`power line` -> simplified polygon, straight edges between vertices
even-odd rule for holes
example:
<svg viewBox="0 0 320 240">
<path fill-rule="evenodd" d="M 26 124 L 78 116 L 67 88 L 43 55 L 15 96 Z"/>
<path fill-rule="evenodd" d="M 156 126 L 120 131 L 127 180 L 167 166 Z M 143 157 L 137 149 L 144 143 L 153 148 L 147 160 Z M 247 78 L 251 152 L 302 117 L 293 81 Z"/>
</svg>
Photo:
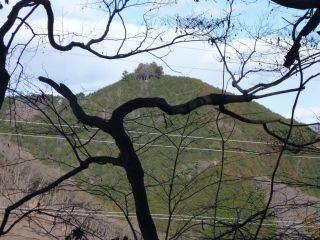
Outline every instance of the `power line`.
<svg viewBox="0 0 320 240">
<path fill-rule="evenodd" d="M 174 67 L 178 68 L 204 71 L 215 72 L 222 72 L 222 69 L 206 68 L 197 67 L 187 66 L 176 65 L 168 64 L 170 67 Z M 51 52 L 63 54 L 73 56 L 78 56 L 91 58 L 95 58 L 98 56 L 87 54 L 76 53 L 70 52 L 61 52 L 53 50 L 47 49 L 46 52 Z M 193 47 L 189 47 L 181 46 L 177 45 L 180 43 L 175 43 L 175 44 L 168 46 L 171 48 L 178 48 L 192 50 L 207 52 L 211 50 L 213 49 L 205 49 Z M 136 63 L 142 63 L 139 61 L 124 59 L 119 59 L 113 59 L 118 61 Z M 126 39 L 126 41 L 133 42 L 139 42 L 138 40 Z M 162 43 L 161 41 L 156 41 L 160 43 L 156 45 L 162 46 L 161 45 L 160 42 Z M 263 73 L 255 73 L 260 75 Z M 163 45 L 168 44 L 163 42 Z M 113 40 L 111 37 L 109 40 Z"/>
<path fill-rule="evenodd" d="M 43 135 L 24 134 L 14 133 L 10 133 L 0 132 L 0 135 L 4 135 L 22 137 L 31 137 L 36 138 L 51 139 L 62 140 L 66 141 L 67 140 L 63 137 Z M 260 153 L 248 151 L 226 150 L 224 150 L 224 152 L 229 153 L 236 153 L 252 155 L 261 156 L 269 156 L 274 154 L 278 154 L 276 152 L 272 153 Z M 220 149 L 205 148 L 191 147 L 186 147 L 182 146 L 183 150 L 214 152 L 222 152 L 222 150 Z M 176 147 L 168 145 L 153 144 L 148 146 L 148 144 L 142 143 L 133 143 L 133 145 L 140 146 L 157 147 L 162 148 L 166 148 L 177 149 Z M 304 155 L 297 155 L 283 154 L 283 156 L 291 157 L 294 158 L 315 159 L 320 159 L 320 156 Z M 85 139 L 79 139 L 80 141 L 89 142 L 87 141 L 103 143 L 115 144 L 115 142 L 110 140 L 105 140 Z"/>
<path fill-rule="evenodd" d="M 165 214 L 154 213 L 156 214 L 151 214 L 152 218 L 156 220 L 167 220 L 180 221 L 203 222 L 207 222 L 217 220 L 224 221 L 228 221 L 231 223 L 234 221 L 243 221 L 246 219 L 240 219 L 229 217 L 216 217 L 216 218 L 209 216 L 201 215 L 195 216 L 191 215 L 175 214 L 170 216 Z M 54 213 L 59 216 L 67 216 L 71 215 L 84 217 L 83 216 L 107 217 L 116 218 L 125 218 L 125 215 L 121 212 L 112 212 L 88 210 L 74 210 L 70 211 L 61 209 L 56 209 L 51 208 L 47 209 L 42 209 L 36 210 L 42 212 Z M 295 226 L 298 225 L 303 225 L 303 222 L 300 222 L 292 220 L 287 220 L 283 221 L 279 220 L 275 220 L 267 223 L 263 223 L 263 225 L 268 226 L 276 226 L 279 224 L 284 224 L 286 228 L 291 225 Z M 33 211 L 36 209 L 30 208 L 20 208 L 12 211 L 16 213 L 20 212 L 24 213 L 28 211 Z M 311 228 L 316 228 L 316 226 L 309 225 L 305 225 L 302 227 Z M 136 213 L 129 213 L 128 216 L 131 217 L 136 217 Z M 247 223 L 251 225 L 259 224 L 260 223 L 254 222 Z M 0 208 L 0 212 L 4 212 L 5 207 Z"/>
<path fill-rule="evenodd" d="M 203 68 L 199 67 L 184 66 L 176 65 L 172 65 L 170 64 L 171 67 L 181 68 L 184 69 L 188 69 L 204 71 L 217 72 L 222 72 L 222 69 Z M 62 53 L 62 54 L 74 56 L 78 56 L 91 58 L 95 58 L 98 56 L 87 54 L 76 53 L 68 52 L 61 52 L 49 49 L 47 49 L 46 52 Z M 178 48 L 192 50 L 207 52 L 211 50 L 209 49 L 204 49 L 192 47 L 178 46 L 179 43 L 175 43 L 177 44 L 170 45 L 170 48 Z M 121 59 L 116 59 L 116 60 L 124 62 L 138 63 L 142 63 L 141 62 L 133 60 Z M 126 41 L 131 42 L 135 42 L 139 43 L 139 41 L 138 40 L 126 39 Z M 164 45 L 167 43 L 164 43 L 160 44 L 161 41 L 157 41 L 160 43 L 156 45 L 162 46 L 160 45 Z M 37 28 L 42 30 L 42 28 L 37 27 L 33 27 L 37 29 Z M 112 40 L 114 39 L 109 39 Z"/>
<path fill-rule="evenodd" d="M 172 137 L 178 137 L 196 139 L 203 140 L 201 139 L 206 140 L 221 141 L 221 138 L 209 137 L 202 137 L 198 136 L 173 134 L 165 134 L 166 135 Z M 265 142 L 248 140 L 247 140 L 228 139 L 229 142 L 249 143 L 254 144 L 271 145 L 275 146 L 276 145 L 280 145 L 282 144 L 277 144 Z M 21 120 L 16 120 L 13 122 L 27 124 L 42 125 L 51 126 L 51 124 L 38 122 L 25 121 Z M 130 130 L 129 133 L 133 133 L 149 135 L 155 135 L 159 136 L 164 135 L 164 134 L 151 132 L 135 131 Z M 73 125 L 59 124 L 55 124 L 62 127 L 66 127 L 83 128 L 82 126 L 77 125 Z M 5 122 L 12 122 L 12 120 L 4 119 L 0 119 L 0 121 Z M 94 130 L 98 130 L 98 128 L 91 128 Z"/>
<path fill-rule="evenodd" d="M 185 66 L 178 65 L 166 64 L 171 67 L 186 69 L 188 70 L 192 70 L 206 71 L 213 72 L 218 72 L 222 73 L 222 69 L 214 68 L 203 68 L 199 67 Z M 78 56 L 92 58 L 97 58 L 97 56 L 93 55 L 77 53 L 69 52 L 59 52 L 52 50 L 46 50 L 46 51 L 63 54 L 73 56 Z M 138 64 L 142 62 L 140 61 L 132 60 L 128 60 L 128 58 L 122 59 L 124 58 L 121 58 L 117 59 L 113 59 L 113 61 L 119 61 L 131 63 L 136 63 Z M 265 76 L 269 76 L 268 73 L 270 72 L 266 72 L 260 71 L 262 72 L 255 72 L 256 75 Z"/>
<path fill-rule="evenodd" d="M 167 64 L 171 67 L 181 68 L 184 69 L 205 71 L 214 72 L 222 72 L 222 70 L 221 69 L 205 68 L 197 67 L 185 66 L 177 65 Z M 73 56 L 78 56 L 92 58 L 97 58 L 97 56 L 93 55 L 77 53 L 66 52 L 62 52 L 62 54 Z M 141 63 L 141 61 L 132 60 L 124 59 L 115 59 L 112 61 L 118 61 L 132 63 Z M 56 53 L 60 53 L 59 52 L 52 50 L 45 50 L 47 51 Z"/>
</svg>

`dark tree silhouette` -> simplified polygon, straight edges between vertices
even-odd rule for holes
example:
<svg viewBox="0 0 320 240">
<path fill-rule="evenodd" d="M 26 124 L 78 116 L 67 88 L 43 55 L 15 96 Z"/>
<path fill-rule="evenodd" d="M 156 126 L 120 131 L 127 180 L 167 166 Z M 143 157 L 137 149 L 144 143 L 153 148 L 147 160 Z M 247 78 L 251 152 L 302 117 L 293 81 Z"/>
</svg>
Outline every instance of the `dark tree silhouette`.
<svg viewBox="0 0 320 240">
<path fill-rule="evenodd" d="M 229 236 L 257 239 L 260 235 L 263 224 L 269 213 L 274 196 L 276 176 L 283 156 L 287 151 L 300 152 L 319 151 L 313 146 L 319 142 L 319 136 L 309 139 L 294 138 L 294 132 L 307 126 L 298 124 L 293 120 L 295 109 L 301 93 L 309 83 L 320 75 L 315 67 L 319 62 L 318 40 L 314 40 L 313 34 L 319 24 L 319 2 L 314 0 L 271 1 L 279 6 L 297 9 L 305 9 L 304 13 L 287 26 L 285 30 L 281 27 L 271 34 L 249 33 L 252 38 L 250 43 L 234 44 L 234 34 L 237 30 L 233 23 L 235 19 L 233 9 L 235 1 L 228 1 L 229 6 L 224 17 L 210 21 L 200 16 L 184 18 L 175 17 L 176 35 L 168 41 L 159 45 L 146 43 L 152 29 L 145 21 L 145 31 L 134 50 L 124 50 L 124 45 L 128 38 L 125 33 L 117 48 L 107 54 L 95 47 L 108 39 L 109 29 L 115 18 L 121 19 L 123 30 L 127 29 L 121 14 L 125 9 L 138 5 L 144 7 L 152 5 L 156 9 L 161 7 L 161 3 L 147 1 L 142 3 L 139 1 L 132 4 L 128 0 L 120 1 L 103 2 L 109 15 L 105 29 L 100 36 L 89 38 L 88 42 L 72 41 L 65 44 L 58 43 L 54 29 L 54 14 L 49 0 L 25 0 L 16 2 L 7 19 L 0 29 L 0 106 L 2 106 L 11 77 L 7 68 L 7 59 L 17 32 L 26 24 L 30 29 L 32 36 L 25 46 L 40 35 L 28 24 L 27 20 L 37 8 L 43 8 L 47 17 L 47 31 L 45 36 L 56 51 L 69 51 L 75 48 L 83 49 L 100 58 L 109 60 L 129 57 L 137 54 L 153 52 L 181 42 L 206 41 L 214 47 L 224 67 L 222 80 L 225 86 L 230 81 L 239 94 L 227 94 L 224 89 L 219 93 L 213 93 L 202 95 L 176 105 L 168 103 L 165 98 L 149 97 L 132 99 L 111 110 L 110 117 L 104 118 L 99 115 L 91 115 L 83 108 L 76 95 L 66 85 L 57 83 L 48 77 L 39 76 L 39 80 L 50 86 L 67 101 L 76 119 L 85 126 L 92 127 L 113 138 L 117 147 L 118 155 L 93 155 L 83 150 L 87 142 L 79 146 L 69 138 L 67 133 L 52 122 L 48 113 L 37 105 L 37 101 L 29 102 L 31 106 L 38 109 L 43 115 L 69 143 L 77 161 L 71 169 L 55 179 L 18 199 L 5 208 L 0 227 L 0 236 L 6 234 L 23 219 L 40 210 L 36 208 L 26 210 L 17 220 L 10 222 L 9 218 L 22 206 L 29 201 L 50 191 L 93 165 L 111 165 L 124 169 L 133 196 L 138 226 L 144 239 L 160 239 L 150 210 L 145 181 L 145 173 L 138 155 L 125 127 L 125 120 L 128 115 L 137 110 L 144 109 L 159 109 L 164 115 L 175 116 L 186 116 L 196 110 L 206 106 L 214 107 L 219 111 L 216 123 L 219 124 L 219 115 L 224 114 L 245 124 L 260 125 L 272 137 L 279 142 L 276 159 L 272 171 L 267 202 L 263 208 L 255 211 L 245 219 L 230 223 L 222 221 L 218 223 L 225 227 L 224 231 L 216 231 L 217 217 L 214 210 L 214 224 L 201 222 L 197 224 L 203 229 L 208 225 L 213 227 L 213 234 L 206 237 L 210 239 L 222 239 Z M 243 105 L 256 100 L 295 92 L 290 121 L 278 119 L 258 118 L 243 116 L 229 106 L 233 104 Z M 153 63 L 139 65 L 136 71 L 137 79 L 147 80 L 153 77 L 158 78 L 164 73 L 160 67 Z M 222 142 L 222 158 L 218 185 L 212 209 L 217 209 L 220 196 L 224 167 L 224 145 L 226 141 L 220 129 L 219 132 Z M 272 78 L 249 86 L 243 83 L 249 78 L 257 78 L 258 73 L 272 73 Z M 294 87 L 277 90 L 281 84 L 295 80 L 299 83 Z M 82 229 L 77 228 L 70 234 L 79 239 L 84 236 Z M 270 47 L 265 51 L 261 51 L 258 47 L 261 42 Z M 283 36 L 283 31 L 291 30 L 291 40 Z M 169 193 L 170 205 L 172 202 L 171 194 L 174 180 L 173 174 Z M 258 224 L 252 233 L 248 228 L 251 223 Z M 73 131 L 71 135 L 78 136 L 67 120 L 66 125 Z M 22 17 L 19 15 L 22 9 L 28 9 L 27 14 Z M 285 57 L 284 63 L 278 64 L 279 55 Z M 49 99 L 43 94 L 39 100 L 44 102 Z M 166 231 L 166 238 L 169 238 L 170 222 Z M 164 32 L 158 32 L 157 39 L 160 39 Z M 53 107 L 51 108 L 59 116 L 60 112 Z M 278 132 L 279 126 L 286 130 Z M 169 217 L 173 216 L 171 207 Z M 25 48 L 19 54 L 23 55 Z M 238 64 L 236 69 L 233 64 Z M 130 223 L 130 218 L 126 216 Z"/>
</svg>

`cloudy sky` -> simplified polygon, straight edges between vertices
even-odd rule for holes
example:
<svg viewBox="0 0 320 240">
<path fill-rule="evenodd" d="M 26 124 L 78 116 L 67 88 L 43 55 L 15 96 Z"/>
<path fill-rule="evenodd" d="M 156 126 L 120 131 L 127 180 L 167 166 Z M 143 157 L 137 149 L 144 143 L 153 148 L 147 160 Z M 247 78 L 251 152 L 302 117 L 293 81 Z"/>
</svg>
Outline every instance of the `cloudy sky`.
<svg viewBox="0 0 320 240">
<path fill-rule="evenodd" d="M 194 77 L 217 87 L 222 87 L 222 74 L 223 64 L 219 61 L 216 50 L 206 42 L 185 43 L 173 46 L 153 53 L 158 56 L 165 56 L 162 60 L 151 54 L 142 54 L 123 59 L 113 60 L 100 59 L 85 51 L 77 49 L 63 53 L 54 50 L 44 41 L 30 46 L 29 52 L 25 54 L 23 60 L 25 71 L 35 78 L 40 75 L 45 75 L 59 82 L 63 82 L 76 92 L 82 92 L 89 93 L 120 80 L 123 71 L 132 72 L 141 61 L 145 63 L 154 61 L 163 66 L 166 74 Z M 62 43 L 67 42 L 72 38 L 86 40 L 83 36 L 99 34 L 105 25 L 106 14 L 103 10 L 103 6 L 86 4 L 91 1 L 68 0 L 70 1 L 56 0 L 51 4 L 56 15 L 55 28 L 57 33 L 72 33 L 71 36 L 60 39 Z M 223 11 L 213 2 L 207 1 L 200 4 L 187 0 L 182 0 L 161 9 L 151 11 L 147 18 L 158 24 L 154 19 L 156 15 L 162 22 L 166 16 L 184 15 L 183 13 L 196 15 L 201 12 L 205 12 L 207 16 L 217 17 L 222 15 Z M 320 78 L 313 80 L 302 94 L 295 115 L 296 119 L 308 123 L 316 121 L 316 117 L 320 114 L 320 105 L 317 96 L 320 91 Z M 254 22 L 262 21 L 263 16 L 262 11 L 270 9 L 269 1 L 265 0 L 255 4 L 234 6 L 234 15 L 245 21 Z M 291 110 L 295 94 L 290 94 L 283 96 L 271 97 L 258 101 L 268 108 L 286 117 L 291 115 Z M 149 9 L 145 8 L 135 8 L 122 16 L 126 24 L 126 32 L 131 36 L 137 36 L 144 31 L 143 21 L 137 16 Z M 30 20 L 33 27 L 38 33 L 45 33 L 46 17 L 44 10 L 39 8 Z M 110 33 L 113 39 L 123 39 L 124 29 L 118 18 L 112 25 Z M 271 81 L 273 76 L 265 74 L 258 74 L 246 84 L 252 84 Z M 108 51 L 113 54 L 112 50 L 116 49 L 120 41 L 109 41 L 98 47 L 102 51 Z M 22 43 L 29 39 L 30 33 L 27 29 L 23 29 L 15 43 Z M 135 48 L 141 38 L 136 37 L 129 40 L 124 46 L 123 50 Z M 0 13 L 0 23 L 4 22 L 8 13 L 15 1 L 10 1 L 10 5 L 5 7 Z M 281 8 L 277 8 L 279 18 L 270 19 L 269 24 L 277 24 L 287 12 Z M 168 39 L 174 35 L 174 28 L 169 31 L 163 36 Z M 298 80 L 292 80 L 288 87 L 294 87 L 298 85 Z M 250 44 L 249 40 L 243 38 L 241 42 Z M 233 88 L 228 88 L 229 91 L 236 92 Z M 283 61 L 279 55 L 279 62 Z M 261 14 L 256 15 L 257 11 Z M 34 50 L 37 45 L 37 51 Z"/>
</svg>

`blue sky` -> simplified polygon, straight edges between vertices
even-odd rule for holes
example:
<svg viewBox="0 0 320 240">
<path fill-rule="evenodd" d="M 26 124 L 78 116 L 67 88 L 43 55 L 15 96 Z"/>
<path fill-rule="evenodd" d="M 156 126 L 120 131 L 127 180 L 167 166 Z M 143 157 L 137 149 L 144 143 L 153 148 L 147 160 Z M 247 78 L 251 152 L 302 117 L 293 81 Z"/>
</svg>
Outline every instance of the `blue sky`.
<svg viewBox="0 0 320 240">
<path fill-rule="evenodd" d="M 170 48 L 170 54 L 163 59 L 171 68 L 166 67 L 164 63 L 150 54 L 143 54 L 120 60 L 107 60 L 99 59 L 84 51 L 78 49 L 65 53 L 58 52 L 46 44 L 40 44 L 36 56 L 32 50 L 24 57 L 25 71 L 35 78 L 40 75 L 47 75 L 59 82 L 63 82 L 76 92 L 91 92 L 120 80 L 123 70 L 133 71 L 139 62 L 150 62 L 154 61 L 163 66 L 166 74 L 194 77 L 218 87 L 222 87 L 222 73 L 223 65 L 217 58 L 217 53 L 214 48 L 205 42 L 201 43 L 181 44 Z M 94 9 L 83 8 L 79 1 L 73 0 L 67 1 L 55 0 L 53 4 L 54 10 L 57 14 L 57 30 L 84 33 L 99 31 L 103 25 L 101 21 L 105 13 L 98 8 Z M 300 98 L 295 118 L 304 122 L 314 122 L 320 113 L 320 106 L 317 96 L 320 91 L 320 79 L 311 82 Z M 162 20 L 167 15 L 173 16 L 177 14 L 196 14 L 204 10 L 207 15 L 218 16 L 222 14 L 216 3 L 209 1 L 205 1 L 198 3 L 191 1 L 184 0 L 165 8 L 154 12 Z M 263 13 L 267 13 L 271 6 L 268 1 L 260 1 L 251 5 L 239 4 L 234 5 L 234 14 L 242 23 L 253 29 L 268 16 Z M 289 117 L 295 94 L 289 94 L 284 96 L 271 97 L 258 101 L 268 108 L 284 116 Z M 136 11 L 127 13 L 124 17 L 128 24 L 126 28 L 134 34 L 145 29 L 138 24 L 142 21 L 135 16 L 140 12 Z M 275 11 L 277 14 L 267 20 L 268 24 L 275 26 L 282 23 L 284 16 L 290 16 L 285 8 L 278 7 Z M 46 20 L 42 10 L 38 10 L 32 20 L 32 24 L 38 29 L 45 28 Z M 257 82 L 273 80 L 270 75 L 260 74 L 246 84 L 253 84 Z M 113 26 L 114 34 L 120 37 L 123 31 L 119 22 Z M 1 13 L 0 22 L 4 21 L 10 7 L 6 7 Z M 169 50 L 165 49 L 154 53 L 160 56 L 167 54 Z M 27 31 L 19 36 L 20 41 L 24 41 L 28 35 Z M 298 80 L 293 80 L 289 84 L 290 88 L 298 85 Z M 127 47 L 131 47 L 136 43 L 129 41 Z M 243 35 L 237 38 L 244 37 L 243 42 L 247 41 Z M 285 85 L 277 89 L 289 87 Z M 231 87 L 229 91 L 236 92 Z M 221 0 L 219 6 L 224 5 Z M 108 47 L 112 48 L 112 42 Z M 278 59 L 280 63 L 284 59 Z"/>
</svg>

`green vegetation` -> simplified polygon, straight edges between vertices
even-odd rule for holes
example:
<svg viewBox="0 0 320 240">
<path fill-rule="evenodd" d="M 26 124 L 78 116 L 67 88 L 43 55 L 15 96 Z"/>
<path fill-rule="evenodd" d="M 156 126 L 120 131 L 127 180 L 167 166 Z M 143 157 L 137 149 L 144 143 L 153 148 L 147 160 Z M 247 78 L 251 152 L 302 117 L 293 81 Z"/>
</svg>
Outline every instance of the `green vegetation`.
<svg viewBox="0 0 320 240">
<path fill-rule="evenodd" d="M 167 214 L 171 210 L 174 215 L 213 216 L 235 219 L 244 219 L 263 207 L 265 199 L 265 190 L 256 188 L 253 178 L 257 176 L 270 176 L 276 160 L 279 147 L 264 131 L 260 126 L 244 124 L 222 115 L 216 124 L 217 112 L 213 107 L 204 107 L 190 115 L 170 117 L 157 110 L 143 109 L 131 113 L 126 120 L 126 127 L 145 170 L 145 178 L 152 213 Z M 92 155 L 106 155 L 117 156 L 117 149 L 106 134 L 79 125 L 63 99 L 54 97 L 55 110 L 62 116 L 58 116 L 48 108 L 43 109 L 56 125 L 56 129 L 49 125 L 24 124 L 17 122 L 14 130 L 7 125 L 1 125 L 1 131 L 16 132 L 23 134 L 41 135 L 46 138 L 25 136 L 19 138 L 19 142 L 35 156 L 50 165 L 67 170 L 78 164 L 73 151 L 61 135 L 63 133 L 69 140 L 78 144 L 86 143 L 86 149 Z M 78 95 L 79 102 L 88 113 L 109 119 L 112 110 L 126 101 L 139 97 L 163 97 L 171 104 L 179 104 L 197 96 L 221 91 L 196 79 L 169 76 L 165 75 L 154 81 L 138 81 L 133 74 L 126 74 L 122 80 L 87 96 Z M 113 206 L 112 201 L 116 201 L 122 207 L 133 213 L 133 201 L 124 171 L 118 167 L 94 165 L 76 177 L 77 183 L 107 203 L 108 207 Z M 320 169 L 317 159 L 298 157 L 292 157 L 292 152 L 286 152 L 279 170 L 279 179 L 289 179 L 294 182 L 307 176 L 310 184 L 318 184 L 316 177 Z M 254 102 L 246 104 L 233 104 L 228 107 L 239 114 L 253 118 L 276 119 L 280 117 L 264 107 Z M 178 229 L 190 228 L 196 222 L 195 218 L 191 222 L 179 221 L 172 223 L 170 230 L 171 235 Z M 212 234 L 212 227 L 197 225 L 192 228 L 192 234 Z M 222 160 L 224 164 L 224 173 L 221 177 L 223 183 L 219 192 L 218 202 L 215 202 Z M 226 140 L 224 156 L 222 154 L 217 125 Z M 295 138 L 302 136 L 312 138 L 312 132 L 305 129 L 294 134 Z M 155 220 L 161 232 L 166 232 L 166 220 Z M 36 115 L 28 121 L 49 123 L 42 115 Z M 263 231 L 269 236 L 275 229 L 266 227 Z M 94 140 L 87 144 L 86 139 Z"/>
</svg>

